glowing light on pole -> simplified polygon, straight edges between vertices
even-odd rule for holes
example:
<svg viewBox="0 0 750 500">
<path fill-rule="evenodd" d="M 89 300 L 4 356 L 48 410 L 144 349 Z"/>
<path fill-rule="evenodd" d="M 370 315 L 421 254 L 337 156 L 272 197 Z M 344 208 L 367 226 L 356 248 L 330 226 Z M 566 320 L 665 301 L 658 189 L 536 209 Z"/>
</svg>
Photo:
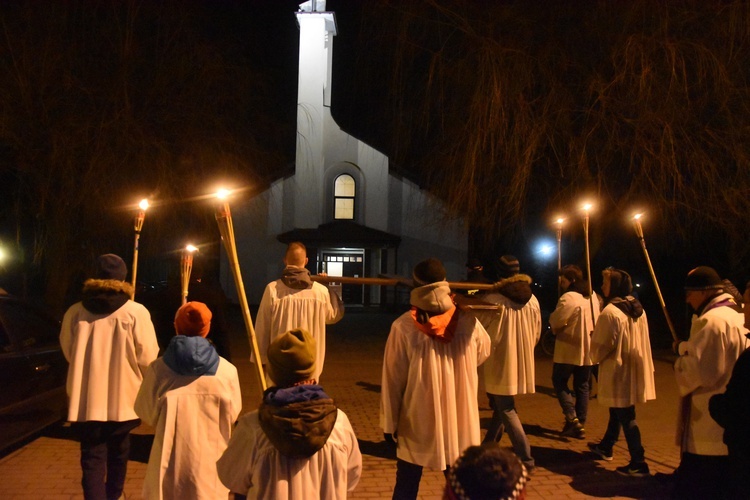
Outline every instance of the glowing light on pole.
<svg viewBox="0 0 750 500">
<path fill-rule="evenodd" d="M 134 243 L 134 250 L 131 277 L 131 283 L 133 287 L 133 291 L 131 297 L 132 300 L 135 294 L 138 259 L 139 243 L 140 235 L 145 218 L 145 213 L 149 206 L 149 201 L 146 199 L 142 199 L 139 204 L 139 211 L 135 218 L 134 223 L 135 236 Z"/>
<path fill-rule="evenodd" d="M 182 304 L 184 305 L 187 301 L 188 291 L 193 262 L 193 253 L 199 249 L 189 243 L 182 252 L 180 269 L 181 273 L 181 288 Z"/>
<path fill-rule="evenodd" d="M 220 202 L 216 210 L 215 215 L 225 249 L 233 275 L 240 304 L 251 348 L 256 362 L 255 363 L 259 385 L 264 392 L 267 387 L 260 354 L 241 275 L 237 254 L 231 212 L 227 199 L 231 193 L 225 189 L 221 189 L 215 194 Z"/>
<path fill-rule="evenodd" d="M 677 334 L 667 310 L 651 261 L 647 250 L 643 231 L 640 220 L 644 214 L 638 213 L 632 216 L 635 230 L 640 242 L 656 291 L 672 337 L 675 342 L 679 342 Z"/>
<path fill-rule="evenodd" d="M 590 211 L 593 207 L 591 203 L 585 203 L 582 207 L 584 214 L 583 224 L 584 228 L 585 244 L 585 254 L 588 279 L 588 288 L 590 307 L 591 308 L 592 322 L 595 322 L 593 296 L 592 279 L 590 261 L 589 238 L 589 217 Z"/>
<path fill-rule="evenodd" d="M 559 275 L 562 267 L 561 262 L 561 247 L 562 227 L 565 219 L 561 217 L 555 221 L 556 225 L 557 252 L 558 281 L 558 295 L 561 295 L 562 292 L 561 287 L 559 280 Z"/>
</svg>

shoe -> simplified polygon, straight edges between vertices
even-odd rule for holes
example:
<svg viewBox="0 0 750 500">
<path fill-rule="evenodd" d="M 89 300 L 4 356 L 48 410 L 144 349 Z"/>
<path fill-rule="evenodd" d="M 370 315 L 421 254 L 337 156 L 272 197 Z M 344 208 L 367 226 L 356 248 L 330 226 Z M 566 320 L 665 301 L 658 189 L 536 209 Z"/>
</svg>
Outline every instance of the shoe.
<svg viewBox="0 0 750 500">
<path fill-rule="evenodd" d="M 563 429 L 560 434 L 563 436 L 572 437 L 582 439 L 585 435 L 585 430 L 583 426 L 579 421 L 577 417 L 572 420 L 566 420 Z"/>
<path fill-rule="evenodd" d="M 616 468 L 616 472 L 622 475 L 633 477 L 645 477 L 650 476 L 650 471 L 648 465 L 645 463 L 635 464 L 631 462 L 631 463 L 625 466 L 620 467 Z"/>
<path fill-rule="evenodd" d="M 613 454 L 611 450 L 607 451 L 600 446 L 600 443 L 588 443 L 588 448 L 589 446 L 590 451 L 602 459 L 606 461 L 613 461 Z"/>
</svg>

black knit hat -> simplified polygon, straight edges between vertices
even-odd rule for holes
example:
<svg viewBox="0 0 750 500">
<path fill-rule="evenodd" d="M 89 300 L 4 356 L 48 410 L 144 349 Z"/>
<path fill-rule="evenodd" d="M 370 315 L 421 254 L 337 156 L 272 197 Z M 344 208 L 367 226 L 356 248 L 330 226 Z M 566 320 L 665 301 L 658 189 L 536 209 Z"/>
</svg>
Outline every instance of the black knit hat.
<svg viewBox="0 0 750 500">
<path fill-rule="evenodd" d="M 685 290 L 695 291 L 714 290 L 719 290 L 723 288 L 722 280 L 718 274 L 713 268 L 706 266 L 699 266 L 688 273 L 685 282 Z"/>
<path fill-rule="evenodd" d="M 429 258 L 415 265 L 413 272 L 413 279 L 416 286 L 421 286 L 445 280 L 447 273 L 441 261 L 435 258 Z"/>
<path fill-rule="evenodd" d="M 96 279 L 107 279 L 125 281 L 127 274 L 127 270 L 125 262 L 118 256 L 114 254 L 103 254 L 97 258 L 95 276 Z"/>
<path fill-rule="evenodd" d="M 507 278 L 515 275 L 520 272 L 520 266 L 519 262 L 517 258 L 511 255 L 504 255 L 499 259 L 498 266 L 498 274 L 503 278 Z"/>
</svg>

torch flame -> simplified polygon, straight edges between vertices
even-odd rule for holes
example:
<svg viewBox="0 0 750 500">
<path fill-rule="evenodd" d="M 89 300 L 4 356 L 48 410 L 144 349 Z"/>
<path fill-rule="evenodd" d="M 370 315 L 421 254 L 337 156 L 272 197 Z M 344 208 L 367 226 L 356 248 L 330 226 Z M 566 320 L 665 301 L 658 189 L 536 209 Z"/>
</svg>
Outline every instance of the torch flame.
<svg viewBox="0 0 750 500">
<path fill-rule="evenodd" d="M 149 205 L 150 205 L 148 199 L 142 199 L 139 203 L 139 208 L 144 211 L 147 209 L 148 209 Z"/>
<path fill-rule="evenodd" d="M 222 188 L 223 189 L 219 189 L 216 194 L 216 197 L 223 200 L 224 199 L 225 199 L 230 195 L 230 191 L 226 189 Z"/>
</svg>

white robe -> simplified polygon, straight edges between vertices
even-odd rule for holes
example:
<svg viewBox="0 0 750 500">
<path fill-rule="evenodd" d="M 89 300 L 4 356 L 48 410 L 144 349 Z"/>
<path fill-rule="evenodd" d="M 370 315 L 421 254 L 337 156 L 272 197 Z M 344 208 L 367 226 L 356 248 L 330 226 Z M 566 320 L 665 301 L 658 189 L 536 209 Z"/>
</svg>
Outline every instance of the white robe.
<svg viewBox="0 0 750 500">
<path fill-rule="evenodd" d="M 283 455 L 275 448 L 261 428 L 257 410 L 247 414 L 241 418 L 223 455 L 216 464 L 220 479 L 231 491 L 245 495 L 250 499 L 286 500 L 329 499 L 343 499 L 356 487 L 362 472 L 362 459 L 357 440 L 348 418 L 343 411 L 338 410 L 335 425 L 325 445 L 311 458 L 290 458 Z"/>
<path fill-rule="evenodd" d="M 72 422 L 95 421 L 126 421 L 138 418 L 134 410 L 134 403 L 145 372 L 151 362 L 157 358 L 159 348 L 148 310 L 141 304 L 129 300 L 111 314 L 95 314 L 89 311 L 79 302 L 70 307 L 64 315 L 60 336 L 62 351 L 69 363 L 67 382 L 67 391 L 69 398 L 68 420 Z"/>
<path fill-rule="evenodd" d="M 156 431 L 147 468 L 143 494 L 145 499 L 210 499 L 227 498 L 228 489 L 223 486 L 218 477 L 215 464 L 226 448 L 233 426 L 242 408 L 242 402 L 237 370 L 230 362 L 220 357 L 216 375 L 191 376 L 178 374 L 170 369 L 160 357 L 148 369 L 135 404 L 136 411 L 143 421 L 155 427 Z"/>
<path fill-rule="evenodd" d="M 474 312 L 485 328 L 491 340 L 491 353 L 488 360 L 483 366 L 483 372 L 486 391 L 491 394 L 510 396 L 520 394 L 531 394 L 535 392 L 535 376 L 534 349 L 541 336 L 541 315 L 539 303 L 536 297 L 532 295 L 529 301 L 523 305 L 516 303 L 500 293 L 490 293 L 481 297 L 484 301 L 497 305 L 497 311 L 483 310 Z"/>
<path fill-rule="evenodd" d="M 549 317 L 549 322 L 553 332 L 556 336 L 553 361 L 557 363 L 579 366 L 592 366 L 590 351 L 591 338 L 595 322 L 600 313 L 598 298 L 594 294 L 590 300 L 579 293 L 574 291 L 568 291 L 559 298 L 556 308 Z M 593 302 L 594 317 L 592 321 L 592 307 L 591 302 Z"/>
<path fill-rule="evenodd" d="M 635 319 L 631 318 L 613 304 L 608 304 L 601 313 L 595 327 L 591 343 L 591 359 L 594 364 L 599 364 L 598 393 L 598 402 L 606 407 L 623 408 L 655 399 L 654 367 L 651 352 L 649 333 L 646 313 Z"/>
<path fill-rule="evenodd" d="M 724 430 L 709 415 L 708 406 L 709 398 L 715 394 L 724 392 L 737 359 L 747 346 L 746 332 L 743 315 L 729 307 L 717 307 L 707 311 L 699 317 L 693 317 L 689 339 L 679 345 L 680 356 L 675 363 L 675 374 L 680 395 L 684 397 L 676 438 L 676 443 L 682 447 L 682 451 L 702 455 L 728 455 L 728 450 L 723 441 Z M 709 302 L 710 305 L 732 297 L 727 294 L 721 294 Z"/>
<path fill-rule="evenodd" d="M 312 288 L 300 290 L 287 287 L 281 279 L 268 284 L 265 289 L 256 318 L 255 329 L 259 350 L 263 364 L 267 364 L 267 350 L 271 342 L 280 335 L 290 330 L 299 328 L 307 330 L 316 340 L 316 370 L 312 378 L 319 380 L 324 366 L 326 343 L 325 329 L 327 324 L 334 324 L 343 317 L 344 307 L 337 295 L 321 284 L 314 282 Z M 255 362 L 253 355 L 250 361 Z"/>
<path fill-rule="evenodd" d="M 453 463 L 468 446 L 481 444 L 478 406 L 478 376 L 477 367 L 487 359 L 490 349 L 490 339 L 481 324 L 469 314 L 461 313 L 454 337 L 450 343 L 443 343 L 427 336 L 416 328 L 410 312 L 406 312 L 393 322 L 386 345 L 383 364 L 380 423 L 384 433 L 398 433 L 397 456 L 402 460 L 441 471 Z"/>
</svg>

